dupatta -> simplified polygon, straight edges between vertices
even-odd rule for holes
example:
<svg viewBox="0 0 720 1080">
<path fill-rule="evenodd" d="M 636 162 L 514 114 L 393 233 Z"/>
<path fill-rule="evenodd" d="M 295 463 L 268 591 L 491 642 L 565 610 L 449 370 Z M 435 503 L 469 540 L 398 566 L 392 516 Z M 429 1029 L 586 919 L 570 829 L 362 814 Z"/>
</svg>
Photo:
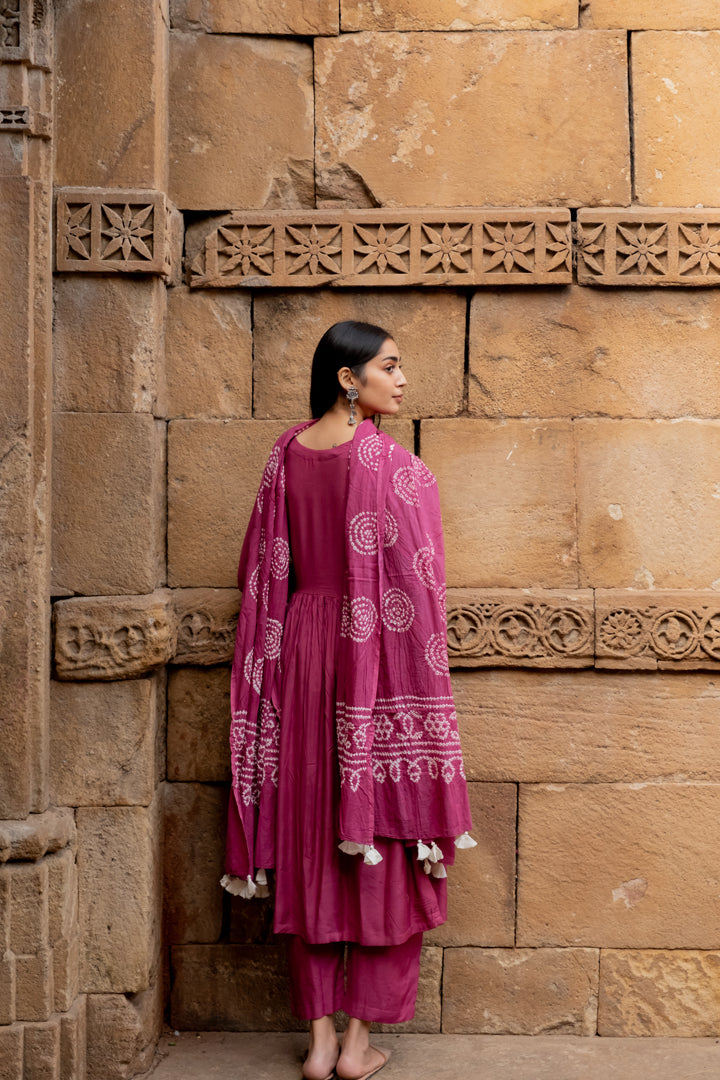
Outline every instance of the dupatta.
<svg viewBox="0 0 720 1080">
<path fill-rule="evenodd" d="M 350 447 L 345 532 L 346 580 L 342 599 L 337 677 L 336 726 L 340 778 L 339 845 L 345 852 L 362 854 L 368 864 L 381 861 L 372 840 L 379 835 L 418 844 L 418 855 L 435 863 L 442 857 L 432 839 L 460 835 L 457 847 L 475 846 L 466 833 L 471 825 L 466 782 L 450 682 L 446 643 L 444 552 L 437 483 L 424 463 L 366 420 L 359 424 Z M 243 591 L 232 670 L 230 747 L 233 780 L 229 807 L 225 887 L 246 897 L 266 891 L 265 869 L 274 866 L 280 726 L 278 684 L 284 618 L 288 599 L 290 557 L 284 462 L 287 444 L 311 422 L 292 427 L 278 439 L 266 464 L 241 553 L 237 582 Z"/>
</svg>

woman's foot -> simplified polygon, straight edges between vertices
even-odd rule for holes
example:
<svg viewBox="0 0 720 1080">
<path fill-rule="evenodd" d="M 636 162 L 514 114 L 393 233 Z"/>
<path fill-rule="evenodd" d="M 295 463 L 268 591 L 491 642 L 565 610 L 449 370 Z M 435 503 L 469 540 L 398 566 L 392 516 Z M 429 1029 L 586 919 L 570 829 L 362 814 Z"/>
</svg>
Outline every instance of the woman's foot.
<svg viewBox="0 0 720 1080">
<path fill-rule="evenodd" d="M 311 1021 L 309 1049 L 303 1066 L 302 1073 L 305 1080 L 329 1080 L 334 1074 L 340 1051 L 332 1017 L 327 1016 Z"/>
<path fill-rule="evenodd" d="M 383 1051 L 370 1045 L 362 1052 L 350 1053 L 344 1046 L 337 1063 L 336 1071 L 340 1080 L 367 1080 L 385 1066 L 390 1056 L 389 1051 Z"/>
</svg>

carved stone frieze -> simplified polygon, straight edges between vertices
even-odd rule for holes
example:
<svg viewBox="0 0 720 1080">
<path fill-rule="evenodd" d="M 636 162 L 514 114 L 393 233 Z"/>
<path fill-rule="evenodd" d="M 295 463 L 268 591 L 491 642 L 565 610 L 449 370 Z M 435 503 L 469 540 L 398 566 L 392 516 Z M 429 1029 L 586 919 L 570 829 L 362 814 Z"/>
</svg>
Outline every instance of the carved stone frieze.
<svg viewBox="0 0 720 1080">
<path fill-rule="evenodd" d="M 149 190 L 94 189 L 67 188 L 58 191 L 56 211 L 57 240 L 56 249 L 56 270 L 63 271 L 102 273 L 142 273 L 164 275 L 167 279 L 173 275 L 173 253 L 178 241 L 177 214 L 161 192 Z"/>
<path fill-rule="evenodd" d="M 25 134 L 34 135 L 44 139 L 51 139 L 52 126 L 50 117 L 27 106 L 21 106 L 12 108 L 0 107 L 0 133 L 12 133 L 19 132 Z"/>
<path fill-rule="evenodd" d="M 585 285 L 648 286 L 720 286 L 720 209 L 661 208 L 581 209 L 578 213 L 575 242 L 578 282 Z"/>
<path fill-rule="evenodd" d="M 594 659 L 593 590 L 570 591 L 507 589 L 502 590 L 484 589 L 472 590 L 450 589 L 447 594 L 447 630 L 450 667 L 482 667 L 497 666 L 563 668 L 592 667 Z"/>
<path fill-rule="evenodd" d="M 43 813 L 33 814 L 22 820 L 7 820 L 0 822 L 0 863 L 11 861 L 36 861 L 45 855 L 60 850 L 75 841 L 76 832 L 74 812 L 71 808 L 50 808 Z"/>
<path fill-rule="evenodd" d="M 151 594 L 132 596 L 79 597 L 59 601 L 54 605 L 55 661 L 57 678 L 64 680 L 112 680 L 137 677 L 166 664 L 175 653 L 177 641 L 175 613 L 170 593 L 164 589 Z"/>
<path fill-rule="evenodd" d="M 232 661 L 240 597 L 239 592 L 235 589 L 199 588 L 173 590 L 173 598 L 177 620 L 177 650 L 172 662 L 176 664 L 212 665 Z"/>
<path fill-rule="evenodd" d="M 641 593 L 622 590 L 597 590 L 595 596 L 596 652 L 596 666 L 602 668 L 661 669 L 716 669 L 720 663 L 720 594 L 713 592 L 668 591 Z"/>
<path fill-rule="evenodd" d="M 567 209 L 437 208 L 316 211 L 235 211 L 207 234 L 203 247 L 190 264 L 190 285 L 197 287 L 270 287 L 466 285 L 562 285 L 570 282 L 572 257 L 569 216 Z"/>
<path fill-rule="evenodd" d="M 49 0 L 0 0 L 0 61 L 19 61 L 39 67 L 49 68 L 51 52 L 48 23 L 50 18 Z"/>
</svg>

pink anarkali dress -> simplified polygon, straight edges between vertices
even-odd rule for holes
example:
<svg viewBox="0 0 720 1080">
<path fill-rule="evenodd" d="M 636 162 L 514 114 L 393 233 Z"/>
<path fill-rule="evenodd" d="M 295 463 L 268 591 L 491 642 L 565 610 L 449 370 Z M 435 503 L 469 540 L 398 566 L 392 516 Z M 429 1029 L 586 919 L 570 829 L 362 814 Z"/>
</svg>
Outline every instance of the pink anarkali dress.
<svg viewBox="0 0 720 1080">
<path fill-rule="evenodd" d="M 374 843 L 383 860 L 376 865 L 365 865 L 362 856 L 345 854 L 338 849 L 338 812 L 340 789 L 335 720 L 336 674 L 341 602 L 344 586 L 345 514 L 350 443 L 322 451 L 304 447 L 294 438 L 288 446 L 285 468 L 291 551 L 296 585 L 288 605 L 281 657 L 280 708 L 280 759 L 277 824 L 275 932 L 298 935 L 310 944 L 350 941 L 370 946 L 394 945 L 446 921 L 446 880 L 426 874 L 415 847 L 398 840 L 376 837 Z M 453 862 L 454 846 L 451 838 L 444 846 L 446 864 Z"/>
</svg>

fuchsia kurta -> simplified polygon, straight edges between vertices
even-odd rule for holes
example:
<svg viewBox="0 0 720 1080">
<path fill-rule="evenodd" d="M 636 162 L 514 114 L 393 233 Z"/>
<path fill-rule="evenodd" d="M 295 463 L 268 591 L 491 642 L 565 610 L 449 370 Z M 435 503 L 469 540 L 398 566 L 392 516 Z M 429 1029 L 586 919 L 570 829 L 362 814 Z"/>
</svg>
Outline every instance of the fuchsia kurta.
<svg viewBox="0 0 720 1080">
<path fill-rule="evenodd" d="M 350 443 L 328 450 L 311 450 L 293 440 L 285 457 L 287 506 L 295 585 L 286 617 L 280 664 L 280 759 L 277 814 L 275 932 L 298 934 L 309 942 L 354 941 L 373 946 L 394 945 L 442 923 L 446 917 L 446 880 L 426 875 L 413 847 L 397 839 L 374 838 L 383 861 L 374 866 L 338 850 L 338 815 L 340 784 L 336 739 L 336 669 L 345 572 L 344 537 Z M 444 845 L 448 856 L 452 850 L 452 839 Z"/>
</svg>

